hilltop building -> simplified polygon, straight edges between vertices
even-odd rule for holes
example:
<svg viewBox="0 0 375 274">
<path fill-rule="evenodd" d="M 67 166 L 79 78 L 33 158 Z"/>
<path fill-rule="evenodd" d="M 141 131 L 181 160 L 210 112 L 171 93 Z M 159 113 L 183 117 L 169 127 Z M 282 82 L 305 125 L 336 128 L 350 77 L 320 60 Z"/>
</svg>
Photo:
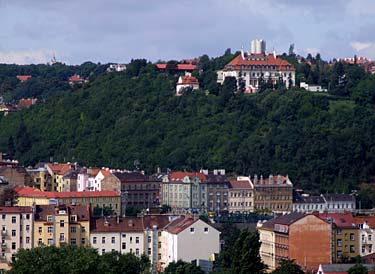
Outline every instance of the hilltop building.
<svg viewBox="0 0 375 274">
<path fill-rule="evenodd" d="M 251 43 L 251 52 L 245 52 L 241 49 L 241 53 L 225 66 L 223 70 L 217 71 L 218 77 L 218 83 L 223 84 L 226 77 L 235 77 L 238 83 L 243 82 L 245 85 L 245 93 L 256 93 L 264 83 L 269 83 L 273 85 L 283 83 L 288 89 L 295 85 L 295 67 L 288 62 L 276 56 L 275 52 L 272 54 L 266 54 L 266 42 L 263 40 L 253 40 Z"/>
<path fill-rule="evenodd" d="M 189 89 L 194 90 L 200 89 L 199 88 L 199 82 L 197 78 L 193 76 L 191 76 L 191 73 L 186 73 L 186 75 L 182 76 L 180 76 L 176 85 L 176 95 L 179 96 L 183 95 L 184 91 Z"/>
</svg>

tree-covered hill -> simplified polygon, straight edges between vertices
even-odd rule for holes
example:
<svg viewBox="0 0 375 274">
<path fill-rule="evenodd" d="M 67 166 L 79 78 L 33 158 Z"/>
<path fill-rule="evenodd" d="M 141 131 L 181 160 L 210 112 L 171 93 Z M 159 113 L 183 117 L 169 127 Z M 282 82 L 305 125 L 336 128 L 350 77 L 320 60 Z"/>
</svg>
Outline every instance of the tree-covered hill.
<svg viewBox="0 0 375 274">
<path fill-rule="evenodd" d="M 134 61 L 125 73 L 103 74 L 82 89 L 63 93 L 50 97 L 44 103 L 0 119 L 0 150 L 12 154 L 24 164 L 33 164 L 39 161 L 49 161 L 52 156 L 54 161 L 77 161 L 84 164 L 132 169 L 135 160 L 139 160 L 142 168 L 153 172 L 158 167 L 176 169 L 224 168 L 235 173 L 247 175 L 287 174 L 297 186 L 316 191 L 348 191 L 357 185 L 359 181 L 369 181 L 375 173 L 375 78 L 367 76 L 350 88 L 349 96 L 341 97 L 325 94 L 315 94 L 299 89 L 291 90 L 267 91 L 254 95 L 234 94 L 227 82 L 220 88 L 216 88 L 213 70 L 208 70 L 199 76 L 205 89 L 218 90 L 208 95 L 203 91 L 196 91 L 180 97 L 174 96 L 176 76 L 155 71 L 154 66 L 144 61 Z M 207 66 L 216 67 L 208 61 Z"/>
</svg>

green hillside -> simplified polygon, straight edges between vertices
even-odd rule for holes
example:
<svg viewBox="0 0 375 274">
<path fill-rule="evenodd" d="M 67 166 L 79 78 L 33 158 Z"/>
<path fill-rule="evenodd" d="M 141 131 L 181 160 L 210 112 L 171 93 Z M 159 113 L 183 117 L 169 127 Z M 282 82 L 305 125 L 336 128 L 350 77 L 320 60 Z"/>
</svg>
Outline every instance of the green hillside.
<svg viewBox="0 0 375 274">
<path fill-rule="evenodd" d="M 224 168 L 228 171 L 246 175 L 288 174 L 297 186 L 316 191 L 349 191 L 361 181 L 369 181 L 375 173 L 375 77 L 366 77 L 351 88 L 348 96 L 342 97 L 325 94 L 315 94 L 297 89 L 293 90 L 265 91 L 255 95 L 233 94 L 228 84 L 218 90 L 219 95 L 198 91 L 179 97 L 174 96 L 176 76 L 157 72 L 151 64 L 142 63 L 139 67 L 133 64 L 126 73 L 103 74 L 82 89 L 60 93 L 31 108 L 0 119 L 0 150 L 12 154 L 24 164 L 34 164 L 40 161 L 49 161 L 52 156 L 54 161 L 77 161 L 84 164 L 132 169 L 135 160 L 140 160 L 140 167 L 154 173 L 157 167 L 163 168 L 197 170 L 201 168 Z M 200 75 L 200 81 L 213 88 L 212 72 Z"/>
</svg>

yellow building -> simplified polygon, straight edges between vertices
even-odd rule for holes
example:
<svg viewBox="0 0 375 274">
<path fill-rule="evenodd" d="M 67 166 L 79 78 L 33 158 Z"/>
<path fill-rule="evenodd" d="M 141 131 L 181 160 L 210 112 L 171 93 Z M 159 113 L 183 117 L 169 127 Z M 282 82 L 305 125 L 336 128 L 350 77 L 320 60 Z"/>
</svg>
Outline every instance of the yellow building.
<svg viewBox="0 0 375 274">
<path fill-rule="evenodd" d="M 51 202 L 61 204 L 68 204 L 85 205 L 90 206 L 91 211 L 96 207 L 104 208 L 108 207 L 112 208 L 117 215 L 120 215 L 121 203 L 121 198 L 119 193 L 114 191 L 98 191 L 76 192 L 43 192 L 37 189 L 29 187 L 16 187 L 15 190 L 17 194 L 17 205 L 20 206 L 45 205 L 49 205 Z"/>
<path fill-rule="evenodd" d="M 51 177 L 48 172 L 46 168 L 40 167 L 42 168 L 31 169 L 27 169 L 28 174 L 30 175 L 33 181 L 33 186 L 41 190 L 42 191 L 48 191 L 51 187 Z"/>
<path fill-rule="evenodd" d="M 63 184 L 62 180 L 64 175 L 68 173 L 70 170 L 75 169 L 75 166 L 69 163 L 64 164 L 54 163 L 49 163 L 45 165 L 48 172 L 52 179 L 51 181 L 51 185 L 50 189 L 47 190 L 50 191 L 58 191 L 62 192 L 63 190 Z"/>
<path fill-rule="evenodd" d="M 38 205 L 35 210 L 34 229 L 34 246 L 51 245 L 59 246 L 62 244 L 67 244 L 79 246 L 89 245 L 90 234 L 90 211 L 89 206 L 75 205 Z"/>
</svg>

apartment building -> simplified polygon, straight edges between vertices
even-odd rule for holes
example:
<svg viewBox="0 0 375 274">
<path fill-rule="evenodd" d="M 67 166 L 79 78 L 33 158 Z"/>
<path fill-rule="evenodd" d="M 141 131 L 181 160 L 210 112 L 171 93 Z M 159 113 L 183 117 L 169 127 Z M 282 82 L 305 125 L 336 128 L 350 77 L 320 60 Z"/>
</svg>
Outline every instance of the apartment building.
<svg viewBox="0 0 375 274">
<path fill-rule="evenodd" d="M 254 191 L 254 209 L 256 212 L 267 213 L 288 213 L 292 211 L 293 207 L 293 185 L 288 176 L 283 176 L 279 175 L 275 176 L 271 175 L 267 178 L 263 178 L 261 175 L 259 180 L 256 174 L 253 179 Z"/>
<path fill-rule="evenodd" d="M 33 212 L 31 207 L 0 207 L 0 212 L 1 216 L 0 220 L 1 232 L 1 248 L 0 265 L 0 269 L 9 269 L 9 264 L 13 261 L 15 257 L 15 253 L 21 248 L 29 249 L 33 247 Z"/>
<path fill-rule="evenodd" d="M 297 193 L 294 197 L 293 206 L 293 211 L 308 213 L 318 212 L 321 213 L 327 212 L 328 213 L 334 213 L 355 212 L 356 208 L 356 201 L 354 195 L 344 194 L 322 194 L 319 196 L 311 196 L 307 194 L 301 194 Z"/>
<path fill-rule="evenodd" d="M 203 201 L 206 206 L 206 210 L 212 212 L 219 212 L 228 210 L 228 191 L 229 181 L 225 175 L 225 169 L 216 169 L 211 173 L 206 170 L 203 172 L 206 178 L 202 182 L 202 184 L 205 184 L 207 189 L 207 193 L 206 200 L 208 201 Z M 206 195 L 203 192 L 202 195 Z"/>
<path fill-rule="evenodd" d="M 64 189 L 62 180 L 64 175 L 68 173 L 69 171 L 73 169 L 73 170 L 77 167 L 73 164 L 69 163 L 58 164 L 60 163 L 47 163 L 45 166 L 48 172 L 51 177 L 51 182 L 50 189 L 47 189 L 47 191 L 55 191 L 62 192 Z"/>
<path fill-rule="evenodd" d="M 77 205 L 38 205 L 35 207 L 34 226 L 34 235 L 33 239 L 35 247 L 43 245 L 52 245 L 59 246 L 63 244 L 67 244 L 79 246 L 85 246 L 89 244 L 90 226 L 90 211 L 89 206 Z"/>
<path fill-rule="evenodd" d="M 229 186 L 228 205 L 230 213 L 234 213 L 238 212 L 242 213 L 247 212 L 254 212 L 254 187 L 251 181 L 250 177 L 243 176 L 239 176 L 234 180 L 230 180 Z"/>
<path fill-rule="evenodd" d="M 35 204 L 38 205 L 47 205 L 51 203 L 66 204 L 89 205 L 92 211 L 95 207 L 105 208 L 103 207 L 111 207 L 118 216 L 120 213 L 121 203 L 121 199 L 120 194 L 114 191 L 100 191 L 78 192 L 43 192 L 38 189 L 27 187 L 19 187 L 15 189 L 17 196 L 17 206 L 31 206 Z"/>
<path fill-rule="evenodd" d="M 332 263 L 340 263 L 347 262 L 349 259 L 354 258 L 360 254 L 359 245 L 358 232 L 358 228 L 356 220 L 351 213 L 325 213 L 321 214 L 316 214 L 316 216 L 327 222 L 331 224 L 332 228 Z"/>
<path fill-rule="evenodd" d="M 93 219 L 91 225 L 90 245 L 99 251 L 97 252 L 102 255 L 108 252 L 117 251 L 121 253 L 133 253 L 138 256 L 140 256 L 145 253 L 145 246 L 143 221 L 142 218 L 134 217 L 130 217 L 120 218 L 119 216 L 114 218 L 103 218 Z"/>
<path fill-rule="evenodd" d="M 199 219 L 191 218 L 187 216 L 182 216 L 169 224 L 163 229 L 161 236 L 161 254 L 160 264 L 161 270 L 165 269 L 169 263 L 181 260 L 188 262 L 195 260 L 208 260 L 215 254 L 220 253 L 220 232 L 213 227 Z"/>
<path fill-rule="evenodd" d="M 38 168 L 34 168 L 26 169 L 26 170 L 31 177 L 33 182 L 32 185 L 42 191 L 48 191 L 48 189 L 51 189 L 51 177 L 45 167 L 36 167 Z"/>
<path fill-rule="evenodd" d="M 262 243 L 260 250 L 260 255 L 262 259 L 267 265 L 270 272 L 276 268 L 282 259 L 294 259 L 296 263 L 300 265 L 305 271 L 317 270 L 321 263 L 331 263 L 331 224 L 312 214 L 306 215 L 302 213 L 294 212 L 276 218 L 269 221 L 258 224 L 258 229 Z"/>
</svg>

